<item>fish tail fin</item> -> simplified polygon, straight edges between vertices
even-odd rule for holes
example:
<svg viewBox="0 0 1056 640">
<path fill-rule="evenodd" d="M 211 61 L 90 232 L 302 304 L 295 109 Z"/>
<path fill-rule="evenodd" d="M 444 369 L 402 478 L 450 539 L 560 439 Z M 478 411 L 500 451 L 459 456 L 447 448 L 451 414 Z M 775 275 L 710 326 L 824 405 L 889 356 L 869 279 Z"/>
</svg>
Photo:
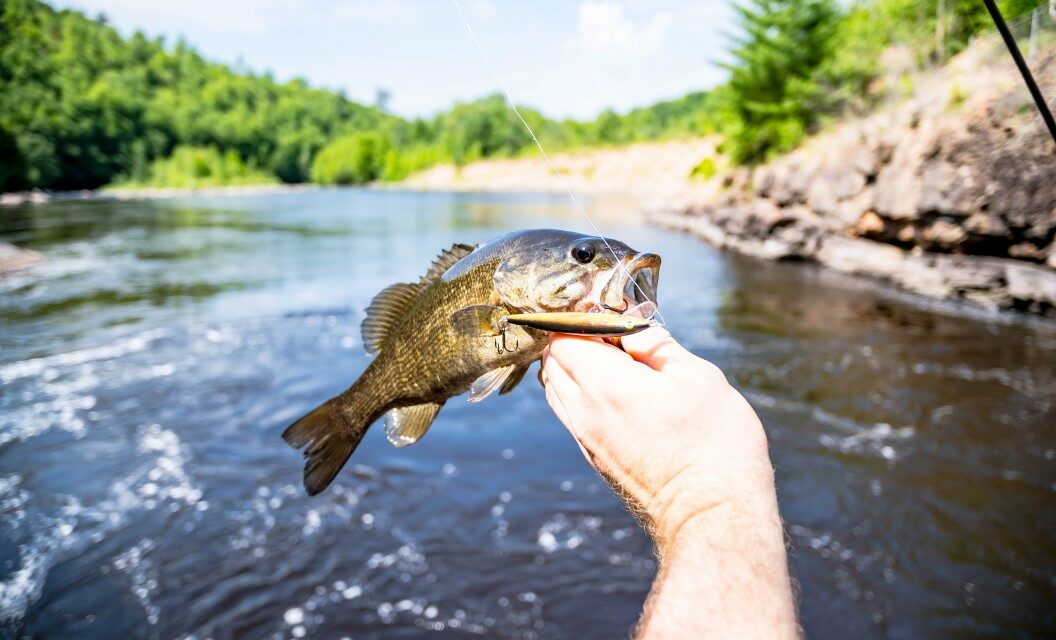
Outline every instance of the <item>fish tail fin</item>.
<svg viewBox="0 0 1056 640">
<path fill-rule="evenodd" d="M 343 394 L 324 403 L 293 423 L 283 432 L 282 437 L 287 444 L 296 449 L 304 448 L 305 465 L 303 480 L 304 487 L 309 495 L 316 495 L 329 486 L 362 439 L 373 419 L 350 411 Z"/>
</svg>

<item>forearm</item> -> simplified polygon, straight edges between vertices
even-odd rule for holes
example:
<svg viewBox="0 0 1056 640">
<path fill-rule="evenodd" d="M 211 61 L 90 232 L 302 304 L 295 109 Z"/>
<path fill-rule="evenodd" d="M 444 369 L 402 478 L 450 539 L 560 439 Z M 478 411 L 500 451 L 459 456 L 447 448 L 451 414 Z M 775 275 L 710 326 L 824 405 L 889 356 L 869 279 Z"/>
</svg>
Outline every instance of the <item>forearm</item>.
<svg viewBox="0 0 1056 640">
<path fill-rule="evenodd" d="M 649 597 L 638 631 L 638 638 L 795 638 L 798 634 L 782 529 L 772 485 L 759 494 L 739 502 L 726 502 L 696 516 L 679 530 L 677 536 L 661 549 L 661 568 Z"/>
</svg>

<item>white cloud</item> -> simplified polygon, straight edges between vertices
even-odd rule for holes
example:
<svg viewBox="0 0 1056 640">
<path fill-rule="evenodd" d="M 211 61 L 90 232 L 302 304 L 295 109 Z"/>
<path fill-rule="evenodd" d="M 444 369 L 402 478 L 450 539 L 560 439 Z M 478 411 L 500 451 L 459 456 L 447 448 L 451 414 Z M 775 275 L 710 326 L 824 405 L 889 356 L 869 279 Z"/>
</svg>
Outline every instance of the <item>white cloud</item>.
<svg viewBox="0 0 1056 640">
<path fill-rule="evenodd" d="M 583 52 L 600 56 L 613 56 L 641 58 L 650 55 L 663 47 L 672 19 L 668 13 L 660 13 L 641 23 L 636 23 L 627 13 L 623 6 L 614 2 L 599 0 L 588 0 L 580 4 L 578 18 L 576 44 Z"/>
</svg>

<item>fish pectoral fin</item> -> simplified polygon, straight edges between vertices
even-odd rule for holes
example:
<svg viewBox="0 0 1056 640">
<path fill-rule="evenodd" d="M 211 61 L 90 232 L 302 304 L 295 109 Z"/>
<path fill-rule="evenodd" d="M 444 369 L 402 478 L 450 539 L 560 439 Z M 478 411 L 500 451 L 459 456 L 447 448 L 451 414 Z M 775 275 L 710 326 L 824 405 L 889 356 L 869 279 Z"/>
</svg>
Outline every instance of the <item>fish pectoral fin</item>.
<svg viewBox="0 0 1056 640">
<path fill-rule="evenodd" d="M 530 365 L 524 365 L 524 366 L 516 368 L 507 378 L 503 383 L 499 391 L 500 396 L 506 394 L 512 391 L 522 380 Z"/>
<path fill-rule="evenodd" d="M 444 403 L 428 403 L 392 409 L 385 414 L 385 432 L 388 440 L 394 447 L 406 447 L 416 442 L 427 432 L 443 404 Z"/>
<path fill-rule="evenodd" d="M 502 386 L 518 366 L 514 364 L 510 364 L 490 371 L 477 378 L 472 384 L 470 388 L 470 394 L 467 400 L 472 403 L 480 402 Z"/>
<path fill-rule="evenodd" d="M 499 327 L 500 320 L 507 314 L 506 308 L 496 305 L 480 304 L 467 306 L 451 314 L 449 321 L 457 333 L 469 337 L 491 337 L 500 335 L 501 331 Z"/>
</svg>

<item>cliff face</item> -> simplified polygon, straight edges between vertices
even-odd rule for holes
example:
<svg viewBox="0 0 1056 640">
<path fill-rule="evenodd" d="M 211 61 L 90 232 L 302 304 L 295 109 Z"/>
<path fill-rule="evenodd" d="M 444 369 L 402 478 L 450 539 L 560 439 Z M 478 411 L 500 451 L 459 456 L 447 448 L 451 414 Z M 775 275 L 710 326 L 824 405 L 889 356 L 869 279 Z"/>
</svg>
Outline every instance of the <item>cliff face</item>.
<svg viewBox="0 0 1056 640">
<path fill-rule="evenodd" d="M 881 277 L 908 289 L 931 296 L 964 300 L 990 308 L 1013 308 L 1056 316 L 1056 149 L 1015 69 L 989 44 L 975 46 L 945 68 L 917 80 L 923 83 L 914 99 L 818 137 L 803 148 L 756 170 L 738 169 L 717 178 L 710 196 L 682 210 L 652 213 L 655 222 L 697 233 L 715 244 L 772 259 L 792 258 L 813 259 L 841 270 Z M 1056 50 L 1051 48 L 1031 62 L 1047 95 L 1056 96 Z"/>
</svg>

